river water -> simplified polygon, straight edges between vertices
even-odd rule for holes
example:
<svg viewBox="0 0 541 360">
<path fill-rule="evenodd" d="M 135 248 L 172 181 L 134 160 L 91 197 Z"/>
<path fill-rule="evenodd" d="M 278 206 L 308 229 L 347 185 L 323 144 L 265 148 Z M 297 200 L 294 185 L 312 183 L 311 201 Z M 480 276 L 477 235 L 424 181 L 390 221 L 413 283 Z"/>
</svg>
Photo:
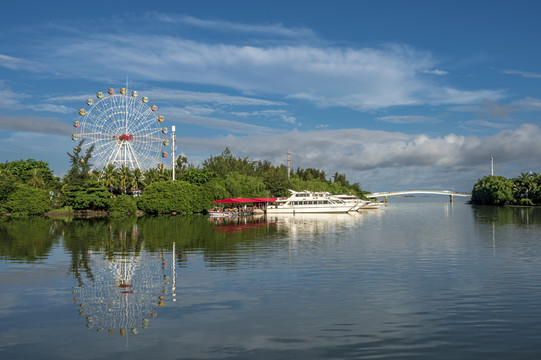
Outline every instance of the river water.
<svg viewBox="0 0 541 360">
<path fill-rule="evenodd" d="M 445 197 L 391 199 L 387 207 L 356 214 L 276 216 L 234 221 L 212 221 L 203 216 L 175 216 L 99 219 L 46 218 L 0 219 L 0 359 L 419 359 L 540 359 L 541 351 L 541 209 L 473 207 L 456 198 L 453 204 Z"/>
</svg>

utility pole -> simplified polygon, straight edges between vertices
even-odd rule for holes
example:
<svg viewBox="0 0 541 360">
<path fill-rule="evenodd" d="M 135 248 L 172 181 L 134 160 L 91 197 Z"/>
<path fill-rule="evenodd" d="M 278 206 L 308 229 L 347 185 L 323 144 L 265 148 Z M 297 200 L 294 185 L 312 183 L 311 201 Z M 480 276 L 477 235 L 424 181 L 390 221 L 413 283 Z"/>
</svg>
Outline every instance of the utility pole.
<svg viewBox="0 0 541 360">
<path fill-rule="evenodd" d="M 175 159 L 175 137 L 176 139 L 175 132 L 175 127 L 173 124 L 172 129 L 172 169 L 172 179 L 174 182 L 175 178 L 175 166 L 176 168 Z"/>
<path fill-rule="evenodd" d="M 493 157 L 491 157 L 491 176 L 495 175 L 494 174 L 493 167 Z"/>
</svg>

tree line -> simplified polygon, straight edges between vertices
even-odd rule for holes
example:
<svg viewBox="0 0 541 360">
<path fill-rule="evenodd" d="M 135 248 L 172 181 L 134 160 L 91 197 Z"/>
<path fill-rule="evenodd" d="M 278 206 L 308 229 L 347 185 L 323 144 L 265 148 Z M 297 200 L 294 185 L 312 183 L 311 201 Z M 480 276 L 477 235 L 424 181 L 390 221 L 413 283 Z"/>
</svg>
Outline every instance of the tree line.
<svg viewBox="0 0 541 360">
<path fill-rule="evenodd" d="M 473 188 L 471 202 L 478 205 L 519 205 L 526 206 L 541 205 L 541 174 L 531 172 L 527 173 L 522 173 L 517 177 L 509 179 L 501 176 L 487 176 L 477 181 Z"/>
<path fill-rule="evenodd" d="M 31 159 L 0 163 L 0 213 L 25 214 L 42 214 L 51 210 L 75 211 L 80 210 L 106 211 L 112 214 L 134 213 L 139 210 L 150 214 L 173 213 L 198 213 L 210 208 L 213 200 L 241 197 L 245 198 L 290 196 L 288 189 L 299 191 L 306 190 L 353 194 L 362 198 L 370 192 L 363 191 L 359 183 L 350 183 L 343 174 L 337 172 L 329 177 L 324 171 L 312 168 L 304 169 L 298 168 L 289 174 L 286 165 L 275 166 L 267 160 L 259 161 L 234 156 L 227 147 L 221 154 L 205 159 L 200 166 L 191 165 L 185 156 L 179 156 L 175 161 L 176 180 L 172 181 L 172 170 L 161 168 L 142 170 L 116 166 L 112 163 L 99 170 L 92 169 L 92 146 L 83 151 L 83 140 L 68 155 L 70 166 L 68 172 L 61 178 L 54 176 L 47 163 Z"/>
</svg>

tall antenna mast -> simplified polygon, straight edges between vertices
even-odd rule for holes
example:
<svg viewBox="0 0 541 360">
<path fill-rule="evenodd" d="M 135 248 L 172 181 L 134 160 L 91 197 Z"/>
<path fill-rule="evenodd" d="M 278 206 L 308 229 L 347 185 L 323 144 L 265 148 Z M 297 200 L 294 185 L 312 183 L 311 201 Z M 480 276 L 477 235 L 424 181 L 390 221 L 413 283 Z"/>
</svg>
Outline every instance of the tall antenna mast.
<svg viewBox="0 0 541 360">
<path fill-rule="evenodd" d="M 290 178 L 290 155 L 289 148 L 286 150 L 288 150 L 287 154 L 288 158 L 287 157 L 288 171 L 288 181 Z"/>
<path fill-rule="evenodd" d="M 172 179 L 174 182 L 175 178 L 175 170 L 176 166 L 175 161 L 175 150 L 176 146 L 175 144 L 176 136 L 175 131 L 175 127 L 173 124 L 172 129 L 172 135 L 171 133 L 172 139 Z"/>
</svg>

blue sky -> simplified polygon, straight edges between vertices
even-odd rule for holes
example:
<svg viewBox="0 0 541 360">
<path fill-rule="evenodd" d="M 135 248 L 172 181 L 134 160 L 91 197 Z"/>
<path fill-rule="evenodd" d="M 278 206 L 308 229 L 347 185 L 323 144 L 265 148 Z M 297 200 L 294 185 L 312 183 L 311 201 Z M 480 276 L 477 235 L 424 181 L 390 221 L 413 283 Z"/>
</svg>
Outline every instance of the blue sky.
<svg viewBox="0 0 541 360">
<path fill-rule="evenodd" d="M 123 87 L 129 78 L 129 88 L 150 97 L 165 117 L 167 126 L 176 125 L 178 150 L 196 165 L 229 147 L 234 155 L 285 164 L 289 147 L 293 167 L 324 169 L 329 176 L 338 171 L 371 192 L 407 189 L 442 189 L 470 191 L 477 179 L 490 173 L 490 156 L 494 157 L 495 174 L 509 177 L 540 170 L 541 60 L 538 36 L 541 32 L 541 3 L 534 1 L 231 1 L 124 2 L 22 1 L 5 3 L 0 18 L 0 161 L 34 158 L 48 162 L 58 176 L 68 170 L 67 152 L 74 148 L 72 124 L 84 102 L 98 91 Z"/>
</svg>

